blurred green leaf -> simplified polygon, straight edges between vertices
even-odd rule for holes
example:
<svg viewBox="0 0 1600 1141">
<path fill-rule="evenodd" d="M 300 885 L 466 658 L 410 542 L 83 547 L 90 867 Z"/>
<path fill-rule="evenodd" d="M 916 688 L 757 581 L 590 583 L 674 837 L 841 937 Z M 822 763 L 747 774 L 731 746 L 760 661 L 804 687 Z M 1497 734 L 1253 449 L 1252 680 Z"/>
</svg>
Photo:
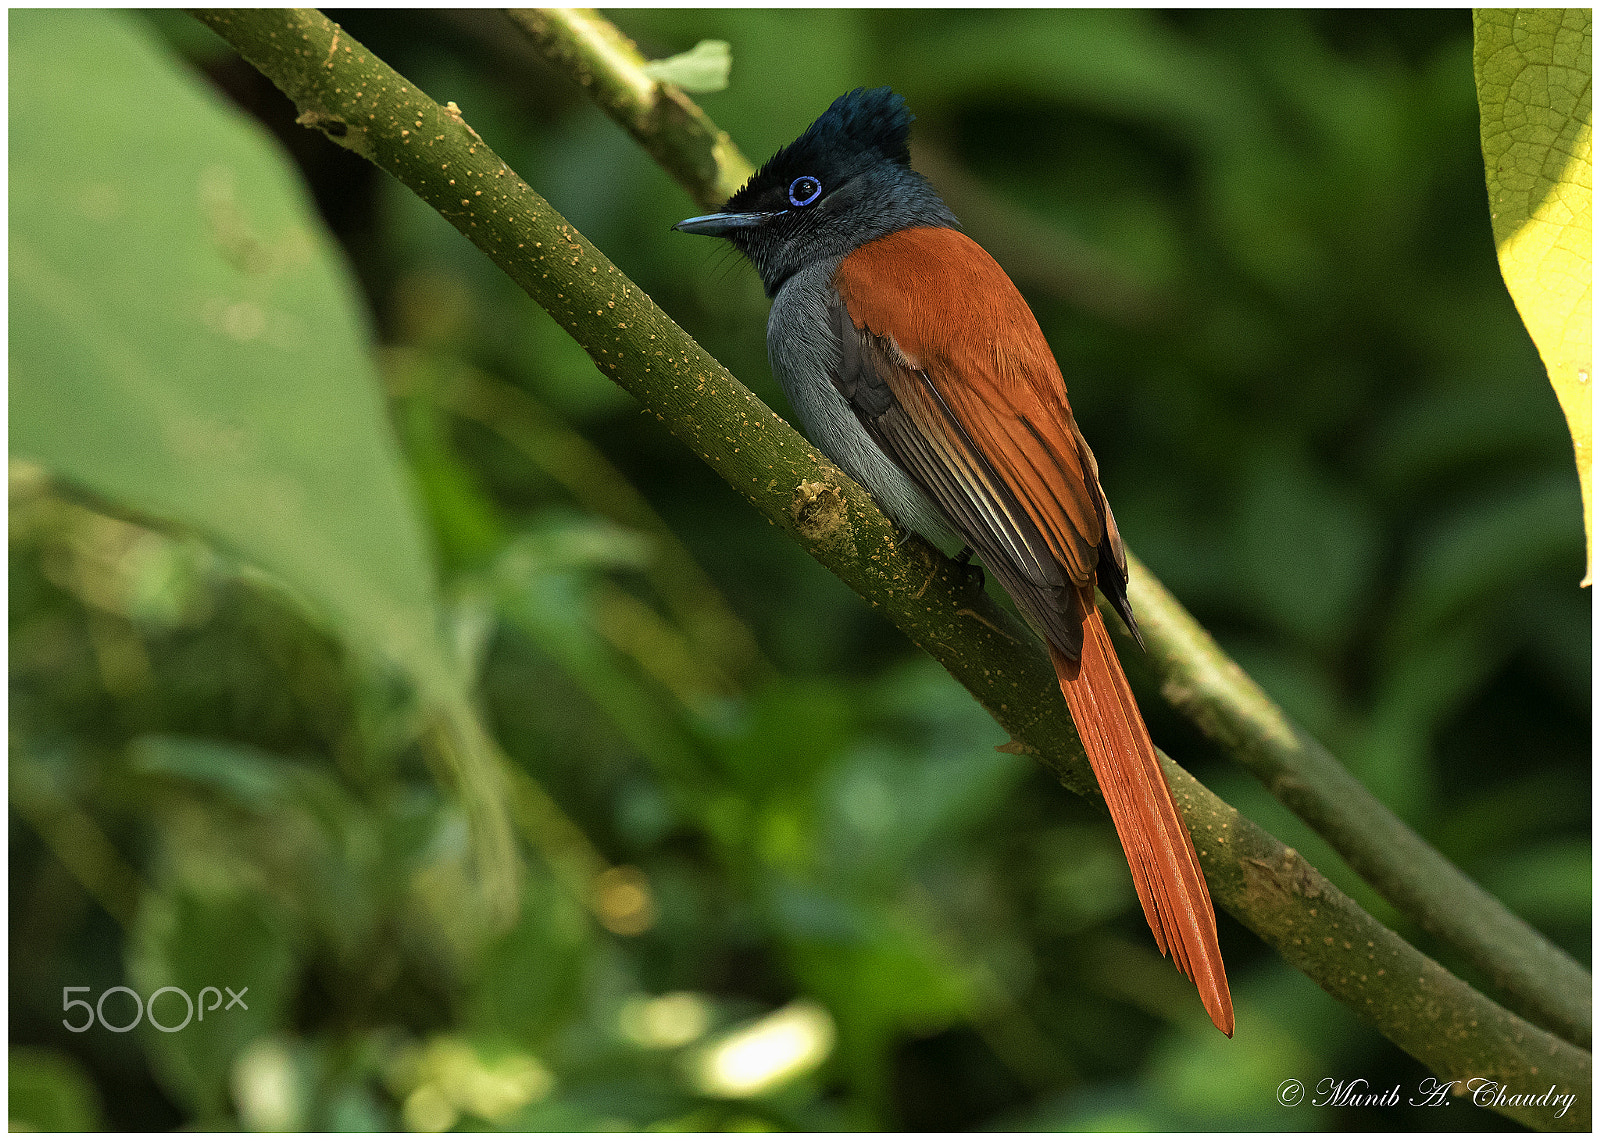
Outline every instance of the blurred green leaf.
<svg viewBox="0 0 1600 1141">
<path fill-rule="evenodd" d="M 441 719 L 440 750 L 464 784 L 491 896 L 503 906 L 515 871 L 492 748 L 463 697 L 462 678 L 441 637 L 434 571 L 385 413 L 355 288 L 287 160 L 262 131 L 158 52 L 135 22 L 118 14 L 59 10 L 16 13 L 12 20 L 12 90 L 37 103 L 37 113 L 19 119 L 13 138 L 11 397 L 12 449 L 114 503 L 198 530 L 272 573 L 315 606 L 354 645 L 398 663 Z"/>
<path fill-rule="evenodd" d="M 471 1025 L 478 1033 L 540 1049 L 559 1028 L 572 1020 L 582 1006 L 593 946 L 593 928 L 579 903 L 560 893 L 549 879 L 529 875 L 526 889 L 528 895 L 516 926 L 495 940 L 484 953 L 469 1015 Z"/>
<path fill-rule="evenodd" d="M 1404 818 L 1421 824 L 1436 793 L 1437 769 L 1431 762 L 1432 745 L 1440 726 L 1466 702 L 1501 663 L 1501 658 L 1483 631 L 1474 624 L 1459 623 L 1412 646 L 1375 679 L 1372 708 L 1359 733 L 1350 739 L 1345 764 L 1376 796 Z"/>
<path fill-rule="evenodd" d="M 1592 462 L 1592 10 L 1582 9 L 1474 9 L 1474 63 L 1481 113 L 1481 135 L 1495 242 L 1504 279 L 1541 357 L 1567 417 L 1583 492 L 1585 532 L 1590 530 Z"/>
<path fill-rule="evenodd" d="M 1390 410 L 1370 441 L 1369 468 L 1385 494 L 1396 502 L 1429 494 L 1437 485 L 1461 482 L 1483 465 L 1503 463 L 1508 458 L 1546 455 L 1552 434 L 1548 394 L 1528 385 L 1507 383 L 1506 370 L 1500 363 L 1485 361 L 1479 372 L 1406 399 Z"/>
<path fill-rule="evenodd" d="M 993 748 L 931 756 L 870 746 L 858 748 L 842 762 L 832 767 L 818 798 L 828 844 L 826 854 L 832 867 L 879 884 L 897 883 L 923 847 L 938 844 L 954 846 L 967 831 L 993 814 L 1030 764 L 1027 759 L 997 752 Z"/>
<path fill-rule="evenodd" d="M 81 1063 L 70 1055 L 47 1049 L 10 1045 L 8 1053 L 8 1127 L 10 1131 L 96 1132 L 104 1129 L 98 1091 Z"/>
<path fill-rule="evenodd" d="M 1079 10 L 1072 20 L 1062 20 L 1056 12 L 1041 10 L 968 12 L 958 24 L 928 22 L 928 33 L 913 35 L 903 49 L 895 51 L 896 85 L 921 108 L 934 101 L 957 100 L 1000 87 L 1028 91 L 1032 97 L 1076 102 L 1090 109 L 1160 123 L 1217 143 L 1247 136 L 1256 128 L 1261 111 L 1247 88 L 1231 82 L 1215 60 L 1182 37 L 1154 13 L 1134 10 Z"/>
<path fill-rule="evenodd" d="M 868 1088 L 884 1079 L 882 1053 L 900 1034 L 923 1035 L 943 1028 L 973 1009 L 973 985 L 966 972 L 932 936 L 902 915 L 882 912 L 881 907 L 855 909 L 820 892 L 788 891 L 775 911 L 784 926 L 794 970 L 808 992 L 824 1002 L 839 1021 L 839 1049 L 856 1085 Z"/>
<path fill-rule="evenodd" d="M 1348 626 L 1378 567 L 1378 528 L 1364 504 L 1302 458 L 1278 454 L 1269 446 L 1252 464 L 1239 503 L 1236 530 L 1239 556 L 1248 577 L 1237 586 L 1262 613 L 1290 634 L 1321 650 L 1329 647 Z"/>
<path fill-rule="evenodd" d="M 1114 839 L 1100 827 L 1076 826 L 1058 828 L 1036 838 L 1033 862 L 1040 872 L 1037 890 L 1040 923 L 1069 936 L 1127 910 L 1136 901 L 1124 858 Z"/>
<path fill-rule="evenodd" d="M 15 122 L 12 143 L 11 449 L 123 506 L 200 529 L 303 592 L 357 644 L 392 655 L 434 695 L 450 689 L 452 669 L 437 637 L 433 570 L 386 420 L 355 290 L 292 169 L 263 132 L 158 53 L 128 16 L 63 10 L 13 15 L 11 91 L 36 109 Z"/>
<path fill-rule="evenodd" d="M 604 570 L 641 564 L 649 547 L 636 533 L 609 523 L 573 519 L 564 512 L 550 513 L 507 543 L 489 570 L 488 579 L 496 611 L 507 629 L 521 635 L 561 667 L 615 731 L 666 775 L 681 781 L 680 792 L 694 786 L 704 764 L 678 710 L 649 685 L 597 631 L 594 603 L 596 581 Z"/>
<path fill-rule="evenodd" d="M 340 791 L 327 773 L 236 744 L 150 735 L 134 742 L 130 750 L 131 769 L 141 775 L 171 777 L 203 785 L 245 810 L 262 814 L 281 807 L 308 786 L 323 796 L 340 796 Z"/>
<path fill-rule="evenodd" d="M 1261 1097 L 1262 1091 L 1275 1088 L 1287 1078 L 1316 1073 L 1316 1042 L 1302 1043 L 1280 1025 L 1258 1023 L 1259 1030 L 1219 1056 L 1203 1039 L 1203 1028 L 1167 1039 L 1152 1065 L 1152 1087 L 1172 1118 L 1192 1130 L 1211 1130 L 1221 1122 L 1257 1130 L 1305 1128 L 1317 1118 L 1299 1107 L 1287 1108 L 1275 1097 Z"/>
<path fill-rule="evenodd" d="M 1583 912 L 1593 895 L 1593 868 L 1590 845 L 1579 842 L 1562 841 L 1526 850 L 1507 860 L 1485 878 L 1485 885 L 1510 907 L 1536 923 L 1561 923 Z"/>
<path fill-rule="evenodd" d="M 144 900 L 134 930 L 130 932 L 129 973 L 140 994 L 148 999 L 165 987 L 176 987 L 194 1003 L 194 1021 L 169 1034 L 147 1026 L 140 1030 L 153 1067 L 172 1096 L 198 1117 L 211 1120 L 227 1112 L 230 1069 L 247 1044 L 283 1025 L 297 970 L 297 943 L 281 912 L 263 894 L 236 883 L 189 879 L 205 873 L 192 868 L 185 877 Z M 184 1007 L 172 992 L 160 1000 L 159 1017 L 164 1025 L 179 1025 Z M 224 987 L 241 996 L 241 1005 L 226 1006 L 231 1001 Z"/>
<path fill-rule="evenodd" d="M 1413 551 L 1402 576 L 1388 635 L 1393 644 L 1403 645 L 1413 639 L 1430 637 L 1435 628 L 1475 601 L 1496 596 L 1532 568 L 1549 564 L 1567 553 L 1576 562 L 1578 534 L 1574 515 L 1579 499 L 1567 473 L 1554 474 L 1503 487 L 1474 498 L 1436 520 L 1414 537 Z"/>
<path fill-rule="evenodd" d="M 492 500 L 485 494 L 476 473 L 464 464 L 448 438 L 449 425 L 431 398 L 407 395 L 396 402 L 397 417 L 411 467 L 446 566 L 476 567 L 488 561 L 504 541 L 504 525 Z"/>
<path fill-rule="evenodd" d="M 807 683 L 787 679 L 783 685 L 769 686 L 748 704 L 739 723 L 719 742 L 718 754 L 730 776 L 753 798 L 778 789 L 803 788 L 849 744 L 858 723 L 850 695 L 838 686 L 824 681 Z"/>
<path fill-rule="evenodd" d="M 660 82 L 674 84 L 690 93 L 704 93 L 720 91 L 727 87 L 731 61 L 731 46 L 723 40 L 702 40 L 689 50 L 667 58 L 650 61 L 645 66 L 645 74 Z"/>
</svg>

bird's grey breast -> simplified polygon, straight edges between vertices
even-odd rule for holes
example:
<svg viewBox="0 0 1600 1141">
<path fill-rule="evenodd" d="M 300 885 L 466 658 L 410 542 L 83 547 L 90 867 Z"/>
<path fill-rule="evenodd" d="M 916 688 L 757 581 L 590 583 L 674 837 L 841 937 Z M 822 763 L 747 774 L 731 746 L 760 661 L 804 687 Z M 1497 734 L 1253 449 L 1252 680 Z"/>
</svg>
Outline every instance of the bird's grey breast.
<svg viewBox="0 0 1600 1141">
<path fill-rule="evenodd" d="M 950 549 L 960 544 L 941 513 L 895 462 L 872 440 L 839 387 L 851 353 L 837 330 L 833 309 L 840 304 L 832 282 L 840 259 L 830 259 L 807 266 L 790 276 L 775 295 L 767 327 L 770 365 L 808 438 L 857 482 L 867 489 L 896 524 L 914 530 L 939 547 Z"/>
</svg>

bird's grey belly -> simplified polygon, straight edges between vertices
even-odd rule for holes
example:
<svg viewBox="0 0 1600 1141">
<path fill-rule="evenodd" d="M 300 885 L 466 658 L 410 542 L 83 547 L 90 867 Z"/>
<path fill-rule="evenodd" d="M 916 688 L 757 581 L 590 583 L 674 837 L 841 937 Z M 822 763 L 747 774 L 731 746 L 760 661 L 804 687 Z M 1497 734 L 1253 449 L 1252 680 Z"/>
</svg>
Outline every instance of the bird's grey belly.
<svg viewBox="0 0 1600 1141">
<path fill-rule="evenodd" d="M 826 308 L 836 261 L 802 270 L 785 283 L 774 300 L 767 329 L 770 364 L 808 438 L 853 479 L 869 491 L 890 518 L 948 552 L 961 544 L 942 514 L 907 475 L 872 441 L 856 414 L 832 382 L 842 354 Z"/>
</svg>

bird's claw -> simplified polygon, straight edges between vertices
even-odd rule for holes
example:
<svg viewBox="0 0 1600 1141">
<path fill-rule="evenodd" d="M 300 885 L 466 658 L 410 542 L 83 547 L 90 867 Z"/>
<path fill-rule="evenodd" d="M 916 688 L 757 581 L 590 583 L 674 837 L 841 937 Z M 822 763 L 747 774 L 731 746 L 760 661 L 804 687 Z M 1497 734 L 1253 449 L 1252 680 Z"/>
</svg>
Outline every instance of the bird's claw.
<svg viewBox="0 0 1600 1141">
<path fill-rule="evenodd" d="M 973 594 L 982 594 L 986 585 L 986 576 L 982 565 L 972 562 L 974 552 L 971 546 L 967 544 L 954 557 L 953 561 L 962 569 L 969 583 L 975 583 Z"/>
</svg>

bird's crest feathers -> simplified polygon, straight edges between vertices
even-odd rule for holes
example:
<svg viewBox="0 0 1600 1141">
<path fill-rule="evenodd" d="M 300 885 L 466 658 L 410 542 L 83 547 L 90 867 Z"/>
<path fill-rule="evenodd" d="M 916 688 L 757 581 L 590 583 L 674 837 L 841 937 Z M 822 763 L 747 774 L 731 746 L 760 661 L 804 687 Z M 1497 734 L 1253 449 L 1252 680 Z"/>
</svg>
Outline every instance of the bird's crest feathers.
<svg viewBox="0 0 1600 1141">
<path fill-rule="evenodd" d="M 788 186 L 793 179 L 807 174 L 820 179 L 829 192 L 869 167 L 886 160 L 910 168 L 909 133 L 914 118 L 902 97 L 888 87 L 854 89 L 839 98 L 795 140 L 774 154 L 729 201 L 725 209 L 732 211 L 754 206 L 766 190 Z"/>
</svg>

